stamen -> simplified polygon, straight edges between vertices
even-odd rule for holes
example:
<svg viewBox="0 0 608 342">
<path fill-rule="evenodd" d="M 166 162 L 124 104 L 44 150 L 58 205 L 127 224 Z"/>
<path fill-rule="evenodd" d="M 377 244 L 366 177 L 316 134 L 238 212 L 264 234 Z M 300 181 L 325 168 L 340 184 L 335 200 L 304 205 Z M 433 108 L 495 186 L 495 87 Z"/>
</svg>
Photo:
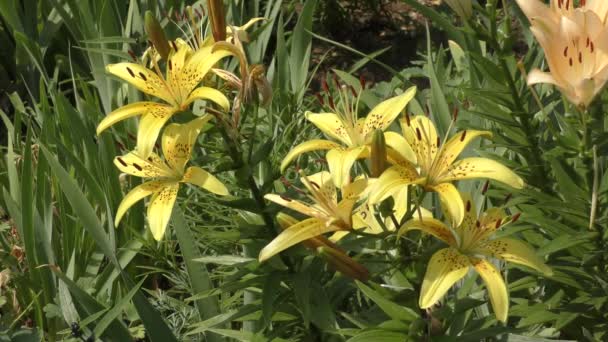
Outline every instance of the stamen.
<svg viewBox="0 0 608 342">
<path fill-rule="evenodd" d="M 331 92 L 329 90 L 329 88 L 326 78 L 324 78 L 322 82 L 322 87 L 325 92 L 327 93 Z"/>
<path fill-rule="evenodd" d="M 502 222 L 503 221 L 499 218 L 496 222 L 495 228 L 497 229 L 501 226 Z"/>
<path fill-rule="evenodd" d="M 418 140 L 422 140 L 421 132 L 420 131 L 418 127 L 416 127 L 416 132 Z"/>
<path fill-rule="evenodd" d="M 128 50 L 128 54 L 130 55 L 133 60 L 133 61 L 137 62 L 137 58 L 135 54 L 132 50 Z"/>
<path fill-rule="evenodd" d="M 467 131 L 465 130 L 464 130 L 461 136 L 460 140 L 462 143 L 465 139 Z"/>
<path fill-rule="evenodd" d="M 328 96 L 330 108 L 335 111 L 335 104 L 333 99 L 333 95 L 332 97 L 330 93 Z"/>
<path fill-rule="evenodd" d="M 521 215 L 521 211 L 520 213 L 516 213 L 513 217 L 512 216 L 511 223 L 515 223 L 520 217 Z"/>
<path fill-rule="evenodd" d="M 175 41 L 171 40 L 171 43 L 174 50 L 177 51 L 178 49 L 176 44 Z"/>
<path fill-rule="evenodd" d="M 316 95 L 317 99 L 321 105 L 322 106 L 326 105 L 325 104 L 325 102 L 323 98 L 320 93 L 318 93 L 314 94 Z"/>
<path fill-rule="evenodd" d="M 487 180 L 484 185 L 482 191 L 482 195 L 485 195 L 487 193 L 489 186 L 490 183 L 489 180 Z"/>
<path fill-rule="evenodd" d="M 410 119 L 409 114 L 406 113 L 405 118 L 406 118 L 406 122 L 408 127 L 411 126 L 411 123 Z"/>
<path fill-rule="evenodd" d="M 366 83 L 366 81 L 364 77 L 362 76 L 364 75 L 360 75 L 359 80 L 360 80 L 360 84 L 362 89 L 365 89 Z"/>
<path fill-rule="evenodd" d="M 569 58 L 569 65 L 572 66 L 573 66 L 573 59 L 571 58 Z"/>
<path fill-rule="evenodd" d="M 439 148 L 441 144 L 441 140 L 440 137 L 437 137 L 437 143 L 436 141 L 437 148 Z"/>
<path fill-rule="evenodd" d="M 309 182 L 317 189 L 320 189 L 320 187 L 316 182 L 312 181 Z"/>
<path fill-rule="evenodd" d="M 332 74 L 332 77 L 337 89 L 340 89 L 341 87 L 341 85 L 338 78 L 336 74 L 334 74 L 336 73 Z"/>
<path fill-rule="evenodd" d="M 349 86 L 349 88 L 353 96 L 354 97 L 356 97 L 354 98 L 358 97 L 358 95 L 354 87 L 352 86 L 353 85 Z"/>
<path fill-rule="evenodd" d="M 453 113 L 453 121 L 457 121 L 459 112 L 459 108 L 454 108 Z"/>
<path fill-rule="evenodd" d="M 479 220 L 476 220 L 476 227 L 479 228 L 480 228 L 481 224 Z"/>
<path fill-rule="evenodd" d="M 504 203 L 505 205 L 509 202 L 512 197 L 512 193 L 509 193 L 505 198 Z"/>
<path fill-rule="evenodd" d="M 470 212 L 471 208 L 471 204 L 470 200 L 467 200 L 466 207 L 466 212 Z"/>
<path fill-rule="evenodd" d="M 590 43 L 590 52 L 593 53 L 594 53 L 594 44 L 592 40 Z"/>
<path fill-rule="evenodd" d="M 281 196 L 279 197 L 288 202 L 292 202 L 293 200 L 286 196 L 282 194 L 278 196 Z"/>
<path fill-rule="evenodd" d="M 581 62 L 581 65 L 583 61 L 582 56 L 582 52 L 579 52 L 578 59 L 580 64 Z"/>
<path fill-rule="evenodd" d="M 568 51 L 569 47 L 567 46 L 566 46 L 563 53 L 564 57 L 567 57 L 568 55 Z"/>
</svg>

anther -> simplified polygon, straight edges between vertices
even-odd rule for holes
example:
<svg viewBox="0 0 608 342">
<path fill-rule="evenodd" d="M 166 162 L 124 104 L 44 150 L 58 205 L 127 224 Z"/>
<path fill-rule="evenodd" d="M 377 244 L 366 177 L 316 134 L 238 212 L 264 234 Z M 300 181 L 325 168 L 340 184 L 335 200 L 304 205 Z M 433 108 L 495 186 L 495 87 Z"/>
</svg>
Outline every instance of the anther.
<svg viewBox="0 0 608 342">
<path fill-rule="evenodd" d="M 314 94 L 316 95 L 317 99 L 321 105 L 322 106 L 326 105 L 325 104 L 325 102 L 323 98 L 320 93 L 318 93 Z"/>
<path fill-rule="evenodd" d="M 131 77 L 135 77 L 135 75 L 133 71 L 128 67 L 126 67 L 126 68 L 128 72 L 131 76 Z"/>
<path fill-rule="evenodd" d="M 507 204 L 510 200 L 512 197 L 512 193 L 509 193 L 505 198 L 504 203 Z"/>
<path fill-rule="evenodd" d="M 331 92 L 329 90 L 329 88 L 326 78 L 324 78 L 322 82 L 322 87 L 325 92 L 327 93 Z"/>
<path fill-rule="evenodd" d="M 511 223 L 515 223 L 520 217 L 521 215 L 521 211 L 520 213 L 516 213 L 513 217 L 512 216 Z"/>
<path fill-rule="evenodd" d="M 497 229 L 500 228 L 501 224 L 502 224 L 502 220 L 499 218 L 496 222 L 495 228 Z"/>
<path fill-rule="evenodd" d="M 573 66 L 573 59 L 571 58 L 569 58 L 569 65 L 572 66 Z"/>
<path fill-rule="evenodd" d="M 418 127 L 416 127 L 416 132 L 418 140 L 422 140 L 421 132 L 420 131 Z"/>
<path fill-rule="evenodd" d="M 354 97 L 356 97 L 354 98 L 358 97 L 358 95 L 354 87 L 352 86 L 353 85 L 349 86 L 349 88 L 353 96 Z"/>
<path fill-rule="evenodd" d="M 567 57 L 568 55 L 568 51 L 569 47 L 567 46 L 566 46 L 563 53 L 564 57 Z"/>
<path fill-rule="evenodd" d="M 471 204 L 470 200 L 467 200 L 466 207 L 466 212 L 469 212 L 471 209 Z"/>
<path fill-rule="evenodd" d="M 461 136 L 460 140 L 462 143 L 465 139 L 467 131 L 465 130 L 464 130 Z"/>
<path fill-rule="evenodd" d="M 593 53 L 594 51 L 594 44 L 592 40 L 590 43 L 590 52 Z"/>
<path fill-rule="evenodd" d="M 583 61 L 582 57 L 582 53 L 580 51 L 578 57 L 579 63 L 583 64 L 582 63 Z"/>
<path fill-rule="evenodd" d="M 142 171 L 143 169 L 141 166 L 136 163 L 133 163 L 133 165 L 138 171 Z"/>
<path fill-rule="evenodd" d="M 147 79 L 145 75 L 141 72 L 139 72 L 139 76 L 145 81 L 147 81 Z"/>
<path fill-rule="evenodd" d="M 128 165 L 122 158 L 118 157 L 116 159 L 118 160 L 120 164 L 121 164 L 125 167 L 129 166 Z"/>
<path fill-rule="evenodd" d="M 453 113 L 453 121 L 457 121 L 459 112 L 459 108 L 455 107 L 457 108 L 454 108 Z"/>
<path fill-rule="evenodd" d="M 311 185 L 313 185 L 316 189 L 320 189 L 320 187 L 316 182 L 312 181 L 310 181 Z"/>
<path fill-rule="evenodd" d="M 487 193 L 489 186 L 490 183 L 489 180 L 487 180 L 484 185 L 481 193 L 483 194 L 481 195 L 485 195 Z"/>
<path fill-rule="evenodd" d="M 133 60 L 133 61 L 137 62 L 137 58 L 135 54 L 132 50 L 128 50 L 128 54 L 130 55 Z"/>
<path fill-rule="evenodd" d="M 437 143 L 436 141 L 437 148 L 439 148 L 441 144 L 441 140 L 440 137 L 437 137 Z"/>
<path fill-rule="evenodd" d="M 294 201 L 293 200 L 286 196 L 282 194 L 280 195 L 279 195 L 282 199 L 288 202 Z"/>
<path fill-rule="evenodd" d="M 366 81 L 364 77 L 362 76 L 364 75 L 360 75 L 359 79 L 360 83 L 362 89 L 365 89 L 366 83 Z"/>
<path fill-rule="evenodd" d="M 406 113 L 405 115 L 406 121 L 408 127 L 412 125 L 411 124 L 409 114 Z"/>
</svg>

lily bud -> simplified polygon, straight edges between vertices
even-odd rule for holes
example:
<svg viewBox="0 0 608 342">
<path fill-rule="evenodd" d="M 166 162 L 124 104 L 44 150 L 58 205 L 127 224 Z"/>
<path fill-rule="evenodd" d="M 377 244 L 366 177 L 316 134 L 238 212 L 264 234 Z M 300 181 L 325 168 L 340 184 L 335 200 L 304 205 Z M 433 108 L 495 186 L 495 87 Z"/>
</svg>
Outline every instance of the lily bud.
<svg viewBox="0 0 608 342">
<path fill-rule="evenodd" d="M 152 43 L 154 47 L 161 57 L 162 59 L 167 60 L 169 54 L 170 48 L 169 44 L 166 38 L 164 31 L 159 23 L 151 11 L 146 11 L 145 16 L 145 30 L 148 35 L 149 39 Z"/>
<path fill-rule="evenodd" d="M 226 41 L 226 27 L 225 14 L 223 0 L 207 0 L 209 16 L 211 23 L 212 32 L 215 42 Z"/>
<path fill-rule="evenodd" d="M 318 254 L 324 258 L 335 270 L 349 277 L 362 281 L 367 281 L 369 277 L 369 271 L 364 266 L 360 264 L 343 252 L 338 249 L 324 246 L 317 248 Z"/>
<path fill-rule="evenodd" d="M 386 168 L 386 161 L 387 157 L 386 144 L 385 140 L 384 133 L 381 129 L 376 129 L 373 135 L 372 140 L 370 157 L 371 159 L 371 176 L 375 178 L 379 177 L 383 173 Z"/>
<path fill-rule="evenodd" d="M 472 15 L 472 4 L 471 0 L 445 0 L 446 4 L 458 15 L 463 19 L 465 20 L 471 17 Z"/>
</svg>

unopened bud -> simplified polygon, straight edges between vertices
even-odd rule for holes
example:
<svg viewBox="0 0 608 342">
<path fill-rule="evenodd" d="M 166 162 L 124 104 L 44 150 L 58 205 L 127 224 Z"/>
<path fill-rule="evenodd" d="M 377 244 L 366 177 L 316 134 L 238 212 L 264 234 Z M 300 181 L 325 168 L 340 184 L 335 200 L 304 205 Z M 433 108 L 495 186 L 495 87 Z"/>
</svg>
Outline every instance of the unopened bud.
<svg viewBox="0 0 608 342">
<path fill-rule="evenodd" d="M 362 281 L 366 281 L 369 277 L 369 271 L 364 266 L 360 264 L 343 252 L 336 248 L 323 246 L 316 249 L 318 254 L 324 258 L 334 269 L 349 277 Z"/>
<path fill-rule="evenodd" d="M 472 15 L 472 1 L 470 0 L 445 0 L 446 4 L 458 15 L 463 19 L 465 20 L 471 17 Z"/>
<path fill-rule="evenodd" d="M 371 146 L 371 151 L 370 155 L 371 161 L 371 176 L 374 178 L 380 177 L 386 168 L 386 161 L 387 157 L 386 144 L 385 140 L 384 133 L 381 129 L 376 129 L 373 134 Z"/>
<path fill-rule="evenodd" d="M 146 11 L 145 16 L 145 30 L 148 35 L 149 40 L 152 44 L 163 60 L 167 60 L 169 54 L 170 48 L 169 44 L 166 38 L 164 31 L 159 23 L 151 11 Z"/>
<path fill-rule="evenodd" d="M 215 42 L 226 41 L 226 27 L 225 14 L 223 0 L 208 0 L 207 3 L 208 4 L 209 16 L 211 23 L 212 32 Z"/>
</svg>

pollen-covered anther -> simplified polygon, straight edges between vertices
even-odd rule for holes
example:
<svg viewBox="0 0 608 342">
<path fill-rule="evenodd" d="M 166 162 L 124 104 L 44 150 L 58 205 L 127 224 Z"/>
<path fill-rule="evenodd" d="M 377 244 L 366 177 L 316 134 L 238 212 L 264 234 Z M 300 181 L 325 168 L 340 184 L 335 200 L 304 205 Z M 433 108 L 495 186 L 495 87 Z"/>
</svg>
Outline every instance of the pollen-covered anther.
<svg viewBox="0 0 608 342">
<path fill-rule="evenodd" d="M 485 195 L 487 192 L 489 188 L 489 185 L 490 183 L 488 179 L 484 184 L 483 188 L 482 189 L 482 195 Z"/>
<path fill-rule="evenodd" d="M 470 212 L 471 208 L 471 204 L 470 200 L 467 200 L 466 207 L 466 212 Z"/>
<path fill-rule="evenodd" d="M 496 222 L 495 227 L 496 229 L 500 228 L 500 227 L 502 224 L 502 220 L 499 218 Z"/>
<path fill-rule="evenodd" d="M 288 202 L 292 202 L 293 200 L 285 195 L 282 194 L 278 196 L 281 196 L 279 197 Z"/>
<path fill-rule="evenodd" d="M 418 127 L 416 127 L 416 132 L 418 140 L 422 140 L 421 132 L 420 131 Z"/>
<path fill-rule="evenodd" d="M 468 131 L 464 130 L 461 135 L 460 141 L 463 142 L 465 140 L 467 132 Z"/>
<path fill-rule="evenodd" d="M 517 213 L 512 217 L 511 222 L 512 223 L 514 223 L 520 218 L 521 214 L 522 213 Z"/>
</svg>

